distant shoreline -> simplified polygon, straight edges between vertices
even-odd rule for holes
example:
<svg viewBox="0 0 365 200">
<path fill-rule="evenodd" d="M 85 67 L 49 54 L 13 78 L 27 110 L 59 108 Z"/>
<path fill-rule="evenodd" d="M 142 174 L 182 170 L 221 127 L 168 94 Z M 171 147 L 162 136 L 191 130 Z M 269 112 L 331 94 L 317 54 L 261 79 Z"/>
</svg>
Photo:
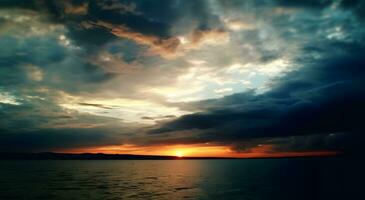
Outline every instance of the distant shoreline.
<svg viewBox="0 0 365 200">
<path fill-rule="evenodd" d="M 60 153 L 47 152 L 43 153 L 0 153 L 0 160 L 215 160 L 219 159 L 224 160 L 232 159 L 236 160 L 245 159 L 274 159 L 297 158 L 307 158 L 330 157 L 338 157 L 344 154 L 327 155 L 303 156 L 297 156 L 275 157 L 277 156 L 269 157 L 249 157 L 245 158 L 239 157 L 182 157 L 170 156 L 148 155 L 144 155 L 122 154 L 114 154 L 92 153 L 80 153 L 76 154 L 70 153 Z"/>
</svg>

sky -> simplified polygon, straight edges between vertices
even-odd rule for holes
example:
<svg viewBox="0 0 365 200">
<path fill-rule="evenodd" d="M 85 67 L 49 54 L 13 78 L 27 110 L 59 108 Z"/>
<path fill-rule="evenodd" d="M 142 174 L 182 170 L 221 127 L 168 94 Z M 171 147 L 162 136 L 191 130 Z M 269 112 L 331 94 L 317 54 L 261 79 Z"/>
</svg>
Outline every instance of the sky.
<svg viewBox="0 0 365 200">
<path fill-rule="evenodd" d="M 365 84 L 365 2 L 360 0 L 264 0 L 260 1 L 222 0 L 95 0 L 91 1 L 73 0 L 1 0 L 0 8 L 0 152 L 67 152 L 76 153 L 87 152 L 203 156 L 261 157 L 270 156 L 321 155 L 362 152 L 364 140 Z"/>
</svg>

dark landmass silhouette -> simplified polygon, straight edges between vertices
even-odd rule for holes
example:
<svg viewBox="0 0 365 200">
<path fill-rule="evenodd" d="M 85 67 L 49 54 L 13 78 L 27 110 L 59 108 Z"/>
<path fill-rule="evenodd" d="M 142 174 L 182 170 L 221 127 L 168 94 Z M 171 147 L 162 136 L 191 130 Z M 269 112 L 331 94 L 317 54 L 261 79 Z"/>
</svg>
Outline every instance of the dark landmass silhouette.
<svg viewBox="0 0 365 200">
<path fill-rule="evenodd" d="M 61 153 L 46 152 L 42 153 L 0 153 L 0 160 L 188 160 L 211 159 L 272 159 L 289 158 L 312 157 L 326 157 L 339 156 L 337 155 L 310 156 L 306 156 L 278 157 L 253 157 L 249 158 L 229 157 L 183 157 L 171 156 L 149 155 L 144 155 L 122 154 L 114 154 L 92 153 L 82 153 L 78 154 L 70 153 Z"/>
</svg>

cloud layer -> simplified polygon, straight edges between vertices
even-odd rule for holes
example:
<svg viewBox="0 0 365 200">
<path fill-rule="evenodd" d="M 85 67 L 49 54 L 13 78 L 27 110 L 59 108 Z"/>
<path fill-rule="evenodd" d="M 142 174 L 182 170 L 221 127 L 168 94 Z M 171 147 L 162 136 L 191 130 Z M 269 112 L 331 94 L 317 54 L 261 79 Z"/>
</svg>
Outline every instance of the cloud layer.
<svg viewBox="0 0 365 200">
<path fill-rule="evenodd" d="M 306 151 L 359 151 L 363 137 L 362 116 L 365 110 L 364 71 L 365 60 L 362 55 L 365 49 L 364 1 L 290 1 L 274 0 L 259 4 L 255 1 L 189 1 L 143 1 L 113 0 L 81 1 L 76 0 L 60 1 L 9 1 L 0 2 L 0 46 L 0 67 L 0 151 L 48 151 L 101 146 L 131 144 L 139 146 L 188 144 L 196 145 L 200 144 L 225 145 L 238 152 L 248 152 L 263 145 L 269 152 Z"/>
</svg>

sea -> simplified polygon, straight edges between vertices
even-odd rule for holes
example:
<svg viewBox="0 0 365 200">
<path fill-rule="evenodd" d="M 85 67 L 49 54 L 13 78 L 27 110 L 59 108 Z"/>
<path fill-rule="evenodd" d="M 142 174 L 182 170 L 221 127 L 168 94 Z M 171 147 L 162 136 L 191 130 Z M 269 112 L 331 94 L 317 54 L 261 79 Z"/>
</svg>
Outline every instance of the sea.
<svg viewBox="0 0 365 200">
<path fill-rule="evenodd" d="M 330 157 L 328 158 L 292 158 L 270 159 L 243 159 L 211 160 L 7 160 L 0 161 L 0 200 L 7 200 L 17 199 L 26 200 L 106 200 L 145 199 L 171 200 L 188 199 L 197 199 L 206 200 L 210 199 L 235 200 L 305 200 L 364 199 L 364 179 L 357 181 L 359 170 L 365 170 L 355 166 L 355 160 L 341 157 Z"/>
</svg>

